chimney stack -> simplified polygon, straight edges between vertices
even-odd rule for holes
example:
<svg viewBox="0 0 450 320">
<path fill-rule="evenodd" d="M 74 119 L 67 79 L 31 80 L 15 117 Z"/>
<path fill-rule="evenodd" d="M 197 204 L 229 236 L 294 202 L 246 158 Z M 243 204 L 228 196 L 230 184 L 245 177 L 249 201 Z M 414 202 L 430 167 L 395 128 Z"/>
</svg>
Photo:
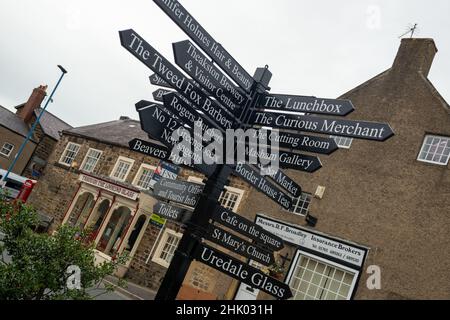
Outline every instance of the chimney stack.
<svg viewBox="0 0 450 320">
<path fill-rule="evenodd" d="M 47 87 L 46 85 L 40 85 L 39 87 L 34 89 L 31 95 L 26 103 L 21 107 L 20 107 L 16 113 L 25 123 L 29 124 L 32 118 L 33 118 L 34 110 L 35 110 L 40 107 L 40 106 L 46 95 L 46 91 Z"/>
<path fill-rule="evenodd" d="M 434 57 L 438 50 L 437 49 L 433 39 L 425 38 L 403 38 L 393 65 L 392 70 L 396 72 L 408 74 L 416 72 L 421 72 L 426 77 L 428 76 Z"/>
</svg>

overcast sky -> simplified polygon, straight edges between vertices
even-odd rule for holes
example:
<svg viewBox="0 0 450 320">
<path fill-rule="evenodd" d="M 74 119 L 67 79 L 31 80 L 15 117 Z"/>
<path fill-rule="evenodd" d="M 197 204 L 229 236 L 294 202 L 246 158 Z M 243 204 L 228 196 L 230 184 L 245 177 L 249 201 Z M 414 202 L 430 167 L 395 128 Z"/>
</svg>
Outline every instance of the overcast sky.
<svg viewBox="0 0 450 320">
<path fill-rule="evenodd" d="M 180 0 L 186 8 L 219 43 L 252 75 L 257 67 L 268 65 L 273 74 L 270 85 L 273 93 L 309 95 L 325 98 L 335 98 L 390 67 L 400 44 L 399 36 L 411 25 L 418 23 L 418 37 L 429 37 L 434 39 L 439 50 L 429 77 L 446 100 L 450 102 L 450 19 L 450 0 L 343 0 L 339 1 L 259 0 Z M 52 89 L 60 74 L 57 64 L 62 64 L 68 71 L 48 110 L 75 126 L 110 121 L 125 115 L 137 119 L 134 103 L 142 99 L 151 100 L 151 92 L 157 89 L 149 84 L 148 77 L 152 72 L 120 45 L 118 31 L 132 28 L 142 36 L 154 47 L 173 62 L 172 42 L 184 40 L 188 38 L 152 0 L 121 1 L 117 0 L 0 0 L 0 104 L 10 109 L 27 100 L 33 88 L 45 83 Z"/>
</svg>

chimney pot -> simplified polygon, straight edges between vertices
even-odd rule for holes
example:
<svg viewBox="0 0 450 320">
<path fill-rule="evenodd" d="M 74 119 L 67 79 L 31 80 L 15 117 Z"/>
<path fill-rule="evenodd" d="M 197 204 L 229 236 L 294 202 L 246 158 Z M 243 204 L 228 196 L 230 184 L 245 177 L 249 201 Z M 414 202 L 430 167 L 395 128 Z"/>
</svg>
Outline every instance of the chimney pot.
<svg viewBox="0 0 450 320">
<path fill-rule="evenodd" d="M 431 68 L 437 49 L 433 39 L 427 38 L 403 38 L 393 65 L 392 70 L 402 73 L 421 72 L 426 77 L 427 77 Z"/>
<path fill-rule="evenodd" d="M 38 108 L 39 108 L 46 95 L 47 85 L 40 85 L 40 86 L 34 89 L 31 95 L 26 103 L 21 108 L 20 107 L 16 113 L 25 123 L 29 124 L 31 120 L 33 117 L 34 111 Z"/>
</svg>

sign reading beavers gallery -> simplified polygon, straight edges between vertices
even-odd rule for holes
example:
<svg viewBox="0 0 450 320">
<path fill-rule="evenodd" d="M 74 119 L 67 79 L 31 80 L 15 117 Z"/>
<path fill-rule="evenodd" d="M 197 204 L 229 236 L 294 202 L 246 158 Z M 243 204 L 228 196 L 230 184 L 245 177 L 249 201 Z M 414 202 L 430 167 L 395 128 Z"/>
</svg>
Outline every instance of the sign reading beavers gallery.
<svg viewBox="0 0 450 320">
<path fill-rule="evenodd" d="M 138 198 L 139 192 L 134 191 L 130 189 L 123 187 L 108 181 L 104 180 L 85 174 L 81 174 L 79 178 L 80 181 L 100 188 L 122 196 L 130 199 L 135 200 Z"/>
</svg>

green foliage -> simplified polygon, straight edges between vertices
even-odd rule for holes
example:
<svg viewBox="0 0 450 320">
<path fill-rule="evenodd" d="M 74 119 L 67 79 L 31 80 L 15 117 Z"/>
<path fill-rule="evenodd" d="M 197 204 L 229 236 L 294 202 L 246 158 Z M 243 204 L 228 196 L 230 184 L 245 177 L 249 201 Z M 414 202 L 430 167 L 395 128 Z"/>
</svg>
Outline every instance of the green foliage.
<svg viewBox="0 0 450 320">
<path fill-rule="evenodd" d="M 95 265 L 94 244 L 90 239 L 88 233 L 66 225 L 60 227 L 53 235 L 45 234 L 37 234 L 33 230 L 38 220 L 33 208 L 18 202 L 10 202 L 0 199 L 0 300 L 8 299 L 19 300 L 91 299 L 89 292 L 95 287 L 100 289 L 102 293 L 114 290 L 116 286 L 101 284 L 103 279 L 108 275 L 112 275 L 118 266 L 126 262 L 127 256 L 117 257 L 111 262 L 105 262 Z M 72 274 L 67 272 L 69 266 L 78 266 L 81 271 L 81 288 L 76 290 L 66 284 L 72 280 Z M 11 261 L 5 261 L 5 252 L 11 257 Z M 120 281 L 117 286 L 124 286 L 124 282 Z"/>
</svg>

